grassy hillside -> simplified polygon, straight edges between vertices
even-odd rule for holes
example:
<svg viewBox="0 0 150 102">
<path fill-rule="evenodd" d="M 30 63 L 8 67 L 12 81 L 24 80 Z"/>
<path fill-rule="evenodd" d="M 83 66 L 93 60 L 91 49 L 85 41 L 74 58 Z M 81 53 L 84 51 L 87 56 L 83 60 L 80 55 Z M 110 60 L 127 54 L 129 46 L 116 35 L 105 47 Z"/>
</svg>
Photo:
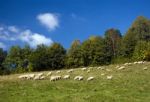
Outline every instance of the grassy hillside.
<svg viewBox="0 0 150 102">
<path fill-rule="evenodd" d="M 136 64 L 128 65 L 122 70 L 118 70 L 115 65 L 103 66 L 104 70 L 95 68 L 91 68 L 90 74 L 86 72 L 88 71 L 82 71 L 81 68 L 75 69 L 74 73 L 69 74 L 71 75 L 71 79 L 65 80 L 59 80 L 54 82 L 50 82 L 49 78 L 44 80 L 19 80 L 17 77 L 20 75 L 18 74 L 6 76 L 0 76 L 0 102 L 150 102 L 150 64 L 148 61 L 147 63 L 141 64 Z M 72 79 L 77 75 L 81 75 L 85 76 L 83 81 L 77 81 Z M 61 70 L 61 73 L 57 74 L 56 73 L 56 71 L 51 72 L 56 75 L 62 75 L 68 74 L 66 70 Z M 96 78 L 93 80 L 88 82 L 86 79 L 90 76 L 94 76 Z M 113 76 L 112 80 L 105 79 L 107 75 L 111 75 Z M 147 70 L 143 70 L 144 66 L 145 67 L 149 68 Z M 43 72 L 44 74 L 49 73 L 47 72 Z M 103 73 L 106 75 L 101 75 Z M 124 65 L 119 65 L 122 66 Z"/>
</svg>

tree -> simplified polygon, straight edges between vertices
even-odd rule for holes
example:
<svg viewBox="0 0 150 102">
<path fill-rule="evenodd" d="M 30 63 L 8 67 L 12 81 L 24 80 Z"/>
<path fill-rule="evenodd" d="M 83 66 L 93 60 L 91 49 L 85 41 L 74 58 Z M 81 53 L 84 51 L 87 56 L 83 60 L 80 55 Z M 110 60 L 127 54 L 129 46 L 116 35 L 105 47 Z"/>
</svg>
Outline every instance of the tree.
<svg viewBox="0 0 150 102">
<path fill-rule="evenodd" d="M 104 50 L 105 48 L 104 40 L 100 37 L 98 36 L 93 36 L 91 37 L 87 40 L 82 43 L 81 48 L 83 55 L 84 62 L 84 66 L 95 65 L 101 65 L 105 63 L 106 63 L 108 62 L 104 59 L 106 58 Z"/>
<path fill-rule="evenodd" d="M 120 31 L 116 29 L 111 28 L 113 29 L 108 29 L 105 33 L 105 41 L 107 52 L 106 51 L 107 55 L 109 55 L 111 57 L 117 57 L 119 54 L 121 43 L 121 36 L 122 38 Z"/>
<path fill-rule="evenodd" d="M 9 51 L 7 56 L 4 62 L 4 66 L 8 69 L 12 71 L 17 71 L 22 72 L 23 70 L 22 68 L 21 70 L 22 59 L 21 48 L 18 46 L 13 46 L 9 49 L 11 50 Z"/>
<path fill-rule="evenodd" d="M 29 58 L 31 68 L 32 67 L 33 67 L 33 71 L 40 71 L 44 70 L 48 68 L 47 63 L 48 63 L 47 58 L 48 60 L 47 51 L 47 46 L 46 46 L 42 44 L 43 45 L 38 45 L 36 49 L 32 52 Z"/>
<path fill-rule="evenodd" d="M 66 63 L 68 67 L 76 67 L 83 66 L 83 59 L 81 49 L 81 44 L 79 40 L 75 40 L 72 44 L 70 48 L 67 53 L 67 58 Z"/>
<path fill-rule="evenodd" d="M 47 62 L 48 60 L 48 64 L 49 68 L 54 69 L 59 69 L 64 67 L 65 65 L 66 50 L 65 50 L 61 44 L 57 43 L 53 43 L 48 49 L 47 54 L 48 58 Z"/>
<path fill-rule="evenodd" d="M 149 53 L 150 55 L 150 42 L 144 41 L 138 41 L 135 47 L 134 54 L 133 55 L 133 59 L 138 60 L 149 60 L 150 58 Z"/>
<path fill-rule="evenodd" d="M 122 51 L 124 52 L 121 54 L 125 57 L 127 57 L 131 58 L 133 54 L 135 46 L 136 46 L 137 41 L 142 40 L 150 41 L 150 21 L 146 18 L 142 16 L 139 16 L 134 22 L 125 35 L 123 39 L 123 46 Z"/>
<path fill-rule="evenodd" d="M 0 49 L 0 75 L 4 74 L 8 74 L 9 73 L 8 69 L 4 68 L 3 63 L 7 55 L 7 52 L 5 51 L 1 48 Z"/>
</svg>

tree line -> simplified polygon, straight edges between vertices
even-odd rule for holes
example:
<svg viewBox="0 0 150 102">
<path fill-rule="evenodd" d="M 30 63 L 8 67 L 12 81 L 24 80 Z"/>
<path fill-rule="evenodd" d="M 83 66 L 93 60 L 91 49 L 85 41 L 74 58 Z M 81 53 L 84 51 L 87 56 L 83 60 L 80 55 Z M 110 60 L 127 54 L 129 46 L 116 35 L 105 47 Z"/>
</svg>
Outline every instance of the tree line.
<svg viewBox="0 0 150 102">
<path fill-rule="evenodd" d="M 111 64 L 116 63 L 121 63 L 134 61 L 141 60 L 145 60 L 149 61 L 150 59 L 150 20 L 142 16 L 139 16 L 132 24 L 125 34 L 122 35 L 118 29 L 111 28 L 111 29 L 106 30 L 103 37 L 99 36 L 93 36 L 89 37 L 86 41 L 80 42 L 80 40 L 74 40 L 71 45 L 69 49 L 65 49 L 61 44 L 57 43 L 56 42 L 49 46 L 46 46 L 42 44 L 37 46 L 37 48 L 33 49 L 29 45 L 25 45 L 22 49 L 20 46 L 13 46 L 8 50 L 10 51 L 4 51 L 1 47 L 0 50 L 0 75 L 4 74 L 17 73 L 48 70 L 55 70 L 63 68 L 73 68 L 85 66 L 95 66 Z"/>
</svg>

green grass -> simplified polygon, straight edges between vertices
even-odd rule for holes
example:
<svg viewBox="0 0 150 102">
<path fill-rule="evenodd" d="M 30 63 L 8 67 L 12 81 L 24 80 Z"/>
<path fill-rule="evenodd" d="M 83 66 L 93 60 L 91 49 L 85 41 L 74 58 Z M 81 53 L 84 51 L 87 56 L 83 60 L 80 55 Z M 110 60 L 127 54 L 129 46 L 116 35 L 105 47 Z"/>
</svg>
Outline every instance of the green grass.
<svg viewBox="0 0 150 102">
<path fill-rule="evenodd" d="M 54 82 L 50 82 L 48 79 L 44 80 L 20 80 L 16 78 L 20 75 L 18 74 L 11 75 L 5 76 L 0 76 L 0 102 L 150 102 L 150 64 L 149 62 L 147 63 L 127 66 L 126 69 L 118 71 L 115 67 L 118 65 L 114 65 L 104 66 L 104 67 L 109 69 L 112 71 L 100 70 L 93 68 L 89 74 L 85 71 L 81 71 L 81 69 L 75 69 L 74 73 L 69 74 L 71 75 L 71 79 L 67 80 L 59 80 Z M 77 81 L 73 80 L 73 77 L 77 75 L 83 75 L 85 79 L 82 81 Z M 89 82 L 85 81 L 88 76 L 93 76 L 96 78 L 95 79 Z M 111 80 L 107 80 L 106 77 L 108 75 L 113 75 L 113 79 Z M 66 70 L 62 70 L 62 74 L 61 72 L 60 75 L 64 75 L 67 74 Z M 144 66 L 148 66 L 148 70 L 143 70 Z M 105 75 L 101 77 L 101 73 L 105 73 Z M 45 72 L 43 73 L 47 73 L 49 72 Z"/>
</svg>

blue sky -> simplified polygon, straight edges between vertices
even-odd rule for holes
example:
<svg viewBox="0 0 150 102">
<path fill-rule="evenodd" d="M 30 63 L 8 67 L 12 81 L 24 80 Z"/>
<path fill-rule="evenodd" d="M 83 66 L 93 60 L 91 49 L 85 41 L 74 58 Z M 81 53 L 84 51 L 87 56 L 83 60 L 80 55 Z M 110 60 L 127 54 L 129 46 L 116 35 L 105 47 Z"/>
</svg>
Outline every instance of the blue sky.
<svg viewBox="0 0 150 102">
<path fill-rule="evenodd" d="M 132 22 L 136 19 L 136 17 L 141 15 L 150 18 L 150 0 L 0 0 L 0 47 L 3 47 L 5 49 L 9 49 L 10 46 L 14 45 L 18 45 L 23 46 L 24 44 L 28 44 L 32 47 L 36 47 L 37 44 L 44 43 L 45 45 L 49 45 L 55 42 L 61 43 L 65 48 L 69 48 L 73 40 L 77 39 L 81 40 L 81 42 L 85 40 L 89 37 L 93 35 L 98 35 L 102 36 L 107 29 L 112 28 L 116 28 L 120 30 L 123 35 L 130 26 Z"/>
</svg>

